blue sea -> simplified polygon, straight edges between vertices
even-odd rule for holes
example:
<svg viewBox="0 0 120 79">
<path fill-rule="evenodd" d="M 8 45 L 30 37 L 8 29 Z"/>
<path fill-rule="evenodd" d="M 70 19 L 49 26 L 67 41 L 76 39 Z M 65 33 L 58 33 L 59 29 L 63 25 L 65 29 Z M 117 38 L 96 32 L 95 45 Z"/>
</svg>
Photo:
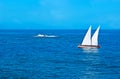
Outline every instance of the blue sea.
<svg viewBox="0 0 120 79">
<path fill-rule="evenodd" d="M 83 49 L 77 48 L 78 44 L 80 44 L 82 41 L 86 32 L 86 30 L 0 30 L 0 79 L 120 79 L 120 30 L 100 30 L 99 39 L 99 43 L 101 47 L 102 48 L 96 49 Z M 54 35 L 58 37 L 44 38 L 34 37 L 38 34 Z M 95 31 L 91 31 L 93 32 L 92 35 Z"/>
</svg>

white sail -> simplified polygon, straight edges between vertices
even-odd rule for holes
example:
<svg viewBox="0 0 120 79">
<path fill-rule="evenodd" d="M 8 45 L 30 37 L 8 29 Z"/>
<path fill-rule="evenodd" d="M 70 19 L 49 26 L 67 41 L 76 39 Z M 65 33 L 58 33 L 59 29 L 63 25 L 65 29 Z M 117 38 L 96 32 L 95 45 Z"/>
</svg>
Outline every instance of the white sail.
<svg viewBox="0 0 120 79">
<path fill-rule="evenodd" d="M 92 45 L 96 45 L 97 47 L 98 43 L 98 37 L 100 26 L 99 26 L 92 37 Z"/>
<path fill-rule="evenodd" d="M 83 40 L 82 45 L 91 45 L 91 26 L 90 26 Z"/>
</svg>

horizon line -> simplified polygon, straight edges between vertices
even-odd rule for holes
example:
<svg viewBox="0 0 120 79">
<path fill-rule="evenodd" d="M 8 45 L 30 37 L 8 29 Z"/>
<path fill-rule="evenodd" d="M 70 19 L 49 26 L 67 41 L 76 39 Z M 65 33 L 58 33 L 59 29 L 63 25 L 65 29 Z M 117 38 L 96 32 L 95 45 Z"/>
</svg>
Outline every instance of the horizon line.
<svg viewBox="0 0 120 79">
<path fill-rule="evenodd" d="M 82 29 L 70 29 L 72 28 L 68 29 L 29 29 L 31 28 L 27 29 L 26 28 L 22 29 L 24 28 L 19 29 L 15 29 L 11 28 L 12 29 L 7 28 L 5 29 L 0 29 L 1 30 L 88 30 L 84 28 Z M 114 29 L 116 28 L 112 29 L 103 29 L 105 28 L 101 29 L 102 30 L 120 30 L 120 29 L 116 29 L 118 28 Z M 97 29 L 92 29 L 95 30 Z"/>
</svg>

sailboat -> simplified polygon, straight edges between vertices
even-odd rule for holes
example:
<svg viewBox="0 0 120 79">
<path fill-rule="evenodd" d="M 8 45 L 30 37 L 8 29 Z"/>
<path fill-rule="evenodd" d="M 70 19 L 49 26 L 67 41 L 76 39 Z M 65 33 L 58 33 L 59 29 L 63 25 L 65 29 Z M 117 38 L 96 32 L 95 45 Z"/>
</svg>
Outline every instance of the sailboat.
<svg viewBox="0 0 120 79">
<path fill-rule="evenodd" d="M 95 32 L 92 37 L 91 39 L 91 26 L 90 26 L 83 40 L 81 45 L 78 45 L 78 48 L 90 48 L 88 47 L 93 48 L 100 48 L 100 46 L 98 44 L 98 38 L 100 27 L 99 25 L 97 29 Z"/>
</svg>

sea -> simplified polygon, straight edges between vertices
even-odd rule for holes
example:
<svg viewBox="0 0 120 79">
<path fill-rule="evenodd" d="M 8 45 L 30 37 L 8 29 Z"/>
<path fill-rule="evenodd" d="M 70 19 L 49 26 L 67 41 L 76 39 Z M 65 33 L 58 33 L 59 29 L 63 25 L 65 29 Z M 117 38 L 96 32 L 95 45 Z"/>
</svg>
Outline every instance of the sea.
<svg viewBox="0 0 120 79">
<path fill-rule="evenodd" d="M 0 30 L 0 79 L 120 79 L 120 30 L 100 30 L 99 37 L 99 42 L 100 48 L 96 49 L 87 49 L 77 48 L 78 44 L 81 44 L 87 30 Z M 49 36 L 49 35 L 53 35 L 56 37 L 37 37 L 35 36 L 39 34 L 41 34 Z M 95 33 L 93 29 L 92 34 Z"/>
</svg>

